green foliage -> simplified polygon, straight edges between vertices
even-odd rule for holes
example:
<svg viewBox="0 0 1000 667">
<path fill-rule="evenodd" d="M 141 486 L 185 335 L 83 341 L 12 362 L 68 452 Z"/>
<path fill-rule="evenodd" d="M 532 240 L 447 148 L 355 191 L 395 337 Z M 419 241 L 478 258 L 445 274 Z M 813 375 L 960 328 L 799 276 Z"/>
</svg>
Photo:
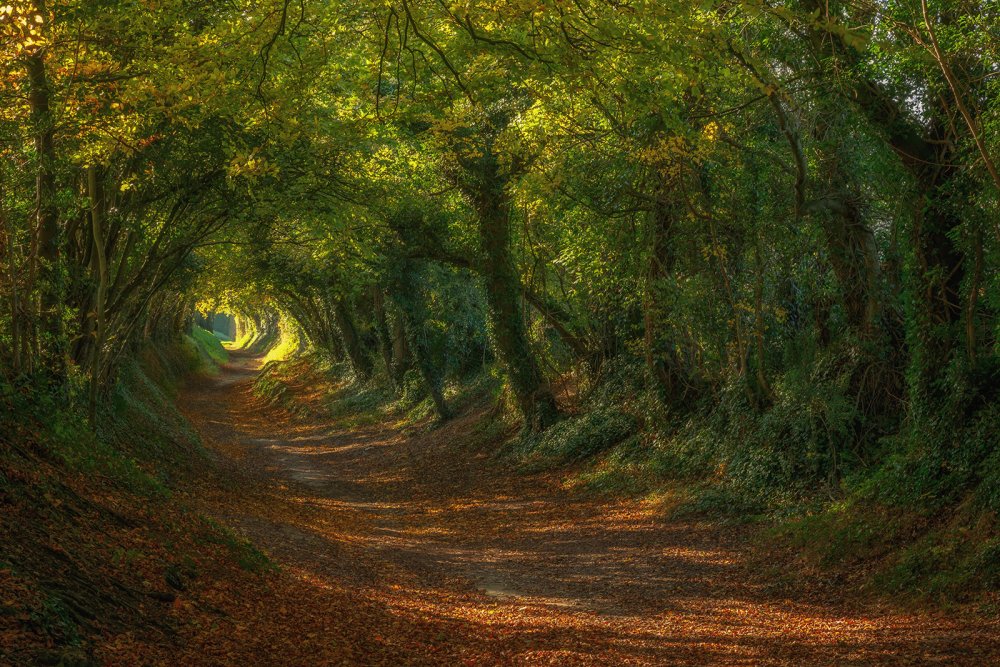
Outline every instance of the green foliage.
<svg viewBox="0 0 1000 667">
<path fill-rule="evenodd" d="M 376 383 L 364 385 L 352 385 L 330 395 L 326 407 L 327 414 L 345 426 L 376 422 L 383 418 L 392 399 L 392 394 L 384 385 Z"/>
<path fill-rule="evenodd" d="M 636 422 L 631 416 L 611 408 L 594 408 L 581 415 L 566 418 L 540 434 L 523 433 L 510 447 L 507 453 L 525 467 L 534 468 L 575 462 L 604 452 L 627 438 L 635 430 Z"/>
<path fill-rule="evenodd" d="M 788 508 L 822 489 L 836 493 L 841 471 L 858 469 L 857 451 L 849 447 L 858 417 L 853 403 L 847 395 L 850 379 L 857 370 L 832 350 L 818 358 L 801 361 L 773 381 L 772 403 L 763 409 L 754 404 L 743 380 L 733 382 L 720 391 L 717 401 L 707 402 L 687 413 L 662 411 L 654 392 L 635 384 L 641 370 L 626 365 L 609 368 L 605 379 L 592 393 L 587 407 L 591 410 L 612 406 L 645 419 L 645 428 L 640 437 L 623 443 L 581 477 L 590 485 L 603 488 L 616 483 L 632 490 L 651 490 L 667 481 L 713 481 L 697 493 L 699 507 L 709 512 L 714 507 L 751 514 Z"/>
<path fill-rule="evenodd" d="M 275 361 L 284 361 L 303 351 L 304 345 L 303 336 L 299 325 L 284 316 L 278 323 L 277 340 L 270 346 L 264 358 L 265 364 Z"/>
<path fill-rule="evenodd" d="M 173 391 L 182 374 L 199 368 L 200 358 L 188 347 L 180 345 L 165 350 L 147 349 L 142 362 L 133 360 L 125 368 L 98 416 L 96 425 L 89 424 L 81 412 L 62 408 L 65 397 L 35 390 L 29 402 L 22 402 L 22 394 L 12 394 L 15 402 L 10 405 L 24 421 L 38 424 L 36 435 L 51 455 L 70 471 L 90 475 L 99 474 L 133 493 L 153 498 L 163 498 L 169 494 L 169 475 L 174 466 L 194 466 L 204 453 L 197 435 L 186 420 L 178 411 L 173 399 Z"/>
<path fill-rule="evenodd" d="M 880 592 L 939 601 L 967 599 L 982 591 L 995 589 L 998 583 L 996 573 L 998 549 L 992 519 L 982 514 L 960 512 L 944 525 L 899 508 L 874 505 L 869 501 L 855 500 L 832 505 L 811 513 L 782 522 L 768 532 L 768 537 L 792 546 L 808 559 L 822 567 L 856 579 Z"/>
<path fill-rule="evenodd" d="M 186 420 L 178 411 L 169 385 L 160 384 L 149 376 L 156 374 L 148 360 L 143 366 L 133 362 L 123 370 L 122 379 L 116 387 L 96 432 L 99 438 L 113 446 L 118 451 L 127 453 L 136 458 L 154 464 L 156 472 L 161 476 L 167 476 L 172 467 L 178 465 L 193 465 L 204 454 L 197 435 Z"/>
<path fill-rule="evenodd" d="M 964 418 L 959 426 L 951 421 L 911 424 L 897 436 L 886 440 L 887 454 L 884 461 L 870 474 L 859 479 L 856 491 L 860 496 L 887 505 L 912 508 L 925 513 L 933 513 L 955 504 L 972 492 L 976 500 L 983 508 L 994 512 L 1000 509 L 998 498 L 1000 467 L 996 444 L 1000 439 L 1000 405 L 990 403 Z"/>
<path fill-rule="evenodd" d="M 780 523 L 767 533 L 772 538 L 782 540 L 823 566 L 852 567 L 858 566 L 891 552 L 893 545 L 904 539 L 905 534 L 912 531 L 917 524 L 914 516 L 894 513 L 884 508 L 852 502 L 839 502 L 816 511 L 808 511 L 803 515 L 790 518 Z"/>
<path fill-rule="evenodd" d="M 419 373 L 416 369 L 410 369 L 403 375 L 398 402 L 404 409 L 411 409 L 416 406 L 425 402 L 428 396 L 427 387 Z"/>
<path fill-rule="evenodd" d="M 214 372 L 218 365 L 225 364 L 228 360 L 228 352 L 223 346 L 220 338 L 213 333 L 195 325 L 190 336 L 190 341 L 193 343 L 204 362 L 204 367 L 207 372 Z"/>
<path fill-rule="evenodd" d="M 575 475 L 571 481 L 572 487 L 602 494 L 625 494 L 633 496 L 641 495 L 662 486 L 667 476 L 656 470 L 643 437 L 639 435 L 633 435 L 614 447 L 603 457 Z"/>
<path fill-rule="evenodd" d="M 167 491 L 159 479 L 147 472 L 132 453 L 132 449 L 120 449 L 114 440 L 93 429 L 80 412 L 62 409 L 63 397 L 36 390 L 28 402 L 19 401 L 21 394 L 14 394 L 14 400 L 9 406 L 23 423 L 34 424 L 34 436 L 45 449 L 45 453 L 73 472 L 90 475 L 97 474 L 104 476 L 132 492 L 154 498 L 166 496 Z M 140 431 L 131 430 L 132 438 Z"/>
</svg>

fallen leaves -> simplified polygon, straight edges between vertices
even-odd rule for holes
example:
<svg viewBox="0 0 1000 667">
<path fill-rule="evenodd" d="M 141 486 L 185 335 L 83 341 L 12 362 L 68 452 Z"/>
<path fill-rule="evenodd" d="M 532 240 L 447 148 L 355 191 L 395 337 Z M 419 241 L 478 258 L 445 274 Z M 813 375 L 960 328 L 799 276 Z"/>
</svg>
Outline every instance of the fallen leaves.
<svg viewBox="0 0 1000 667">
<path fill-rule="evenodd" d="M 971 655 L 965 648 L 976 644 L 989 655 L 1000 656 L 992 622 L 932 620 L 901 612 L 806 603 L 772 596 L 745 566 L 748 543 L 739 531 L 703 522 L 664 522 L 656 503 L 591 500 L 567 494 L 553 476 L 518 477 L 502 469 L 490 457 L 470 456 L 467 440 L 479 415 L 474 413 L 432 432 L 406 436 L 387 424 L 341 430 L 321 420 L 323 387 L 306 386 L 309 420 L 293 419 L 279 409 L 263 409 L 240 383 L 227 382 L 223 393 L 211 387 L 187 397 L 193 419 L 246 480 L 242 495 L 216 494 L 212 510 L 239 525 L 283 567 L 262 597 L 229 610 L 233 618 L 246 619 L 230 640 L 218 630 L 193 640 L 196 647 L 222 641 L 243 661 L 264 645 L 274 664 L 539 665 L 908 663 L 914 653 L 961 664 Z"/>
<path fill-rule="evenodd" d="M 94 506 L 78 518 L 78 535 L 100 536 L 100 541 L 69 541 L 65 529 L 47 541 L 51 553 L 82 571 L 134 588 L 132 622 L 95 622 L 97 656 L 104 665 L 616 665 L 986 664 L 1000 661 L 997 620 L 951 614 L 921 615 L 865 601 L 815 600 L 808 590 L 782 589 L 779 596 L 748 566 L 751 544 L 740 530 L 697 521 L 664 521 L 658 503 L 598 500 L 567 493 L 556 476 L 520 477 L 502 469 L 488 456 L 471 456 L 467 437 L 480 414 L 469 414 L 438 430 L 408 435 L 382 424 L 341 430 L 319 418 L 295 420 L 277 408 L 264 407 L 249 393 L 250 366 L 188 389 L 181 401 L 217 458 L 217 468 L 183 481 L 172 500 L 146 506 L 98 487 L 87 491 Z M 41 605 L 31 584 L 0 564 L 0 648 L 39 641 L 28 611 Z M 117 524 L 102 513 L 110 508 L 124 520 Z M 255 556 L 246 538 L 268 554 Z M 149 596 L 169 590 L 170 602 Z M 204 513 L 225 529 L 199 519 Z"/>
</svg>

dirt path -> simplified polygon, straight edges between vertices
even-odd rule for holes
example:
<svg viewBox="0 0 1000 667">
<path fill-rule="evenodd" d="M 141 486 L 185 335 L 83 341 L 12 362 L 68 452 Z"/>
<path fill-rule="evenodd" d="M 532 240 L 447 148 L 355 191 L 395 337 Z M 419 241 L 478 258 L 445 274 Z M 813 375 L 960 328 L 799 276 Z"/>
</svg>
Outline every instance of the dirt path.
<svg viewBox="0 0 1000 667">
<path fill-rule="evenodd" d="M 198 498 L 205 510 L 248 535 L 280 565 L 285 584 L 263 583 L 256 602 L 232 613 L 227 632 L 200 627 L 190 638 L 189 653 L 209 664 L 238 650 L 248 651 L 257 664 L 380 664 L 479 665 L 606 664 L 611 665 L 1000 664 L 997 624 L 853 605 L 782 588 L 753 574 L 746 565 L 746 538 L 738 531 L 708 523 L 664 521 L 650 503 L 593 501 L 562 491 L 556 478 L 506 475 L 491 459 L 462 443 L 473 417 L 462 418 L 436 431 L 409 438 L 387 424 L 343 430 L 294 420 L 278 408 L 263 408 L 249 391 L 256 361 L 238 357 L 218 376 L 186 391 L 181 404 L 226 468 L 226 481 Z M 227 640 L 244 644 L 220 648 Z"/>
</svg>

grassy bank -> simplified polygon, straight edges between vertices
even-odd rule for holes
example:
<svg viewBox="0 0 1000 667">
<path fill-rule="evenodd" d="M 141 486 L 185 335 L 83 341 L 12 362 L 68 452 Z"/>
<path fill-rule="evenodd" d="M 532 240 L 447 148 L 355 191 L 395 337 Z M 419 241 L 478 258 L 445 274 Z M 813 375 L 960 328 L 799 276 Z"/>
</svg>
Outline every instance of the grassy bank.
<svg viewBox="0 0 1000 667">
<path fill-rule="evenodd" d="M 131 642 L 143 640 L 170 648 L 180 602 L 239 564 L 257 568 L 262 558 L 248 543 L 186 507 L 183 491 L 212 465 L 195 432 L 176 408 L 175 395 L 181 383 L 193 373 L 211 373 L 224 358 L 217 339 L 196 333 L 165 347 L 147 347 L 125 366 L 94 426 L 88 424 L 83 411 L 65 408 L 66 394 L 42 390 L 36 386 L 4 387 L 0 407 L 9 437 L 0 440 L 0 589 L 5 590 L 0 606 L 0 664 L 93 665 L 127 661 Z"/>
</svg>

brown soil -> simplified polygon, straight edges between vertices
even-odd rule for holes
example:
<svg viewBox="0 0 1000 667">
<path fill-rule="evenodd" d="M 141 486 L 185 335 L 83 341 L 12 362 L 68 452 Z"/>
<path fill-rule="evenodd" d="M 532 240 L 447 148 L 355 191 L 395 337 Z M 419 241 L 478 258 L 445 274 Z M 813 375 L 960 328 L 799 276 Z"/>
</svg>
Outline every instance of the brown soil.
<svg viewBox="0 0 1000 667">
<path fill-rule="evenodd" d="M 668 519 L 654 502 L 589 498 L 564 490 L 554 475 L 511 475 L 469 437 L 481 414 L 468 414 L 439 429 L 409 435 L 390 424 L 344 429 L 294 418 L 279 408 L 264 406 L 249 390 L 258 360 L 237 355 L 218 377 L 200 382 L 182 395 L 182 407 L 221 463 L 217 482 L 192 492 L 191 503 L 252 539 L 280 567 L 279 571 L 223 583 L 186 608 L 177 602 L 183 648 L 173 658 L 177 664 L 363 665 L 743 665 L 1000 664 L 1000 637 L 993 619 L 932 612 L 906 612 L 875 601 L 843 600 L 809 585 L 777 585 L 759 572 L 759 552 L 746 531 L 705 521 Z"/>
</svg>

